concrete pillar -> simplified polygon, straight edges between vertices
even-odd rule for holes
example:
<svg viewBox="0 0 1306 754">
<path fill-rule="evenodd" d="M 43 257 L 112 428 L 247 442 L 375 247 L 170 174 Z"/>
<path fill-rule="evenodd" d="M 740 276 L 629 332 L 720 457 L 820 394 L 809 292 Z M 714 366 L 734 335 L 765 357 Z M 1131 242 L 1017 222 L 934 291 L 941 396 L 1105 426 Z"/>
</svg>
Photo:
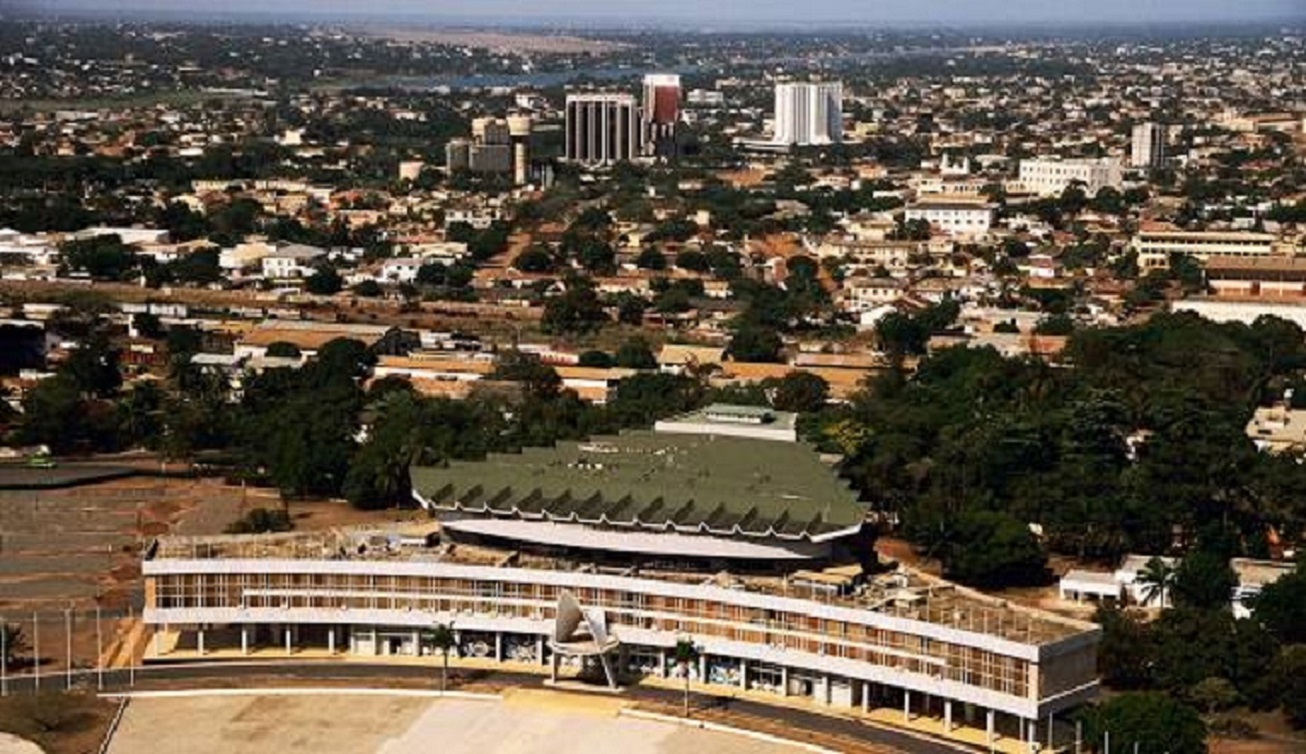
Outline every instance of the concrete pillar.
<svg viewBox="0 0 1306 754">
<path fill-rule="evenodd" d="M 789 674 L 787 666 L 781 666 L 780 677 L 780 695 L 783 697 L 787 697 L 789 693 Z"/>
<path fill-rule="evenodd" d="M 944 700 L 944 728 L 945 732 L 951 732 L 953 728 L 953 719 L 952 700 Z"/>
<path fill-rule="evenodd" d="M 993 751 L 995 739 L 995 711 L 989 708 L 986 712 L 986 739 L 989 750 Z"/>
<path fill-rule="evenodd" d="M 667 667 L 668 661 L 667 650 L 664 648 L 659 648 L 658 653 L 658 677 L 665 679 L 668 675 Z"/>
<path fill-rule="evenodd" d="M 559 659 L 557 653 L 554 653 L 551 660 L 550 667 L 551 668 L 550 675 L 552 683 L 556 683 L 558 679 L 558 663 Z"/>
<path fill-rule="evenodd" d="M 241 651 L 242 655 L 248 655 L 249 647 L 248 627 L 242 624 L 241 629 Z"/>
<path fill-rule="evenodd" d="M 495 632 L 495 661 L 500 663 L 503 662 L 503 637 L 501 632 Z"/>
<path fill-rule="evenodd" d="M 284 631 L 285 651 L 287 656 L 291 655 L 293 650 L 292 647 L 292 631 L 290 627 L 285 627 Z"/>
<path fill-rule="evenodd" d="M 545 644 L 543 636 L 537 637 L 537 659 L 541 665 L 547 664 L 547 661 L 545 657 Z"/>
<path fill-rule="evenodd" d="M 823 686 L 822 703 L 827 706 L 832 704 L 832 676 L 829 674 L 825 674 L 823 682 Z"/>
<path fill-rule="evenodd" d="M 910 702 L 911 704 L 911 694 L 909 690 L 904 690 L 903 715 L 904 722 L 909 722 L 911 719 Z"/>
<path fill-rule="evenodd" d="M 336 652 L 336 630 L 335 626 L 331 626 L 328 631 L 328 650 L 330 655 L 334 655 Z"/>
<path fill-rule="evenodd" d="M 205 652 L 205 635 L 203 629 L 197 629 L 197 646 L 199 655 L 203 656 Z"/>
<path fill-rule="evenodd" d="M 740 676 L 739 685 L 742 690 L 748 690 L 747 677 L 747 665 L 746 660 L 740 659 Z"/>
<path fill-rule="evenodd" d="M 706 654 L 701 654 L 699 657 L 699 683 L 709 683 L 708 672 L 708 663 Z"/>
<path fill-rule="evenodd" d="M 1027 729 L 1027 749 L 1032 751 L 1037 739 L 1037 718 L 1026 721 Z"/>
<path fill-rule="evenodd" d="M 413 657 L 420 657 L 421 655 L 420 633 L 416 630 L 414 630 L 411 635 Z"/>
<path fill-rule="evenodd" d="M 869 714 L 871 710 L 871 694 L 872 686 L 870 682 L 863 682 L 862 687 L 862 710 L 864 714 Z"/>
</svg>

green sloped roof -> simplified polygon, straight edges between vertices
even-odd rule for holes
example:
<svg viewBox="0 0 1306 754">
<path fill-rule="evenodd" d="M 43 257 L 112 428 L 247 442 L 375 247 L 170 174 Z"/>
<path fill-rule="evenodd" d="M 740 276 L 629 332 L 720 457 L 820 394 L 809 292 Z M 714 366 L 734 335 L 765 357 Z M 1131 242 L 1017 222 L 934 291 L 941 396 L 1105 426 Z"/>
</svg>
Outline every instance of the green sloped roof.
<svg viewBox="0 0 1306 754">
<path fill-rule="evenodd" d="M 456 461 L 442 467 L 414 467 L 411 471 L 414 491 L 437 509 L 536 519 L 699 532 L 726 535 L 817 539 L 858 526 L 865 514 L 853 491 L 807 445 L 732 437 L 659 433 L 641 431 L 565 443 L 549 448 L 529 448 L 518 454 L 498 454 L 477 462 Z"/>
</svg>

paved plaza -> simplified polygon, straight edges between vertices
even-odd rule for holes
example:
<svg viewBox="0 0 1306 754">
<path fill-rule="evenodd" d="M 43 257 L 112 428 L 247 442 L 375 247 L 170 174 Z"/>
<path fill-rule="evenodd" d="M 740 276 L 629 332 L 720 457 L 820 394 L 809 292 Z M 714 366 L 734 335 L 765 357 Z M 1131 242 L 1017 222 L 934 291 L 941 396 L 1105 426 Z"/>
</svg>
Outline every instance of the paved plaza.
<svg viewBox="0 0 1306 754">
<path fill-rule="evenodd" d="M 734 734 L 701 730 L 665 722 L 620 716 L 621 700 L 531 691 L 516 691 L 501 701 L 339 694 L 302 696 L 211 696 L 140 698 L 132 700 L 110 747 L 109 754 L 154 754 L 166 740 L 169 749 L 194 754 L 279 754 L 285 752 L 311 752 L 315 754 L 416 754 L 439 750 L 443 754 L 549 754 L 560 751 L 599 751 L 631 754 L 795 754 L 800 747 L 765 742 Z"/>
</svg>

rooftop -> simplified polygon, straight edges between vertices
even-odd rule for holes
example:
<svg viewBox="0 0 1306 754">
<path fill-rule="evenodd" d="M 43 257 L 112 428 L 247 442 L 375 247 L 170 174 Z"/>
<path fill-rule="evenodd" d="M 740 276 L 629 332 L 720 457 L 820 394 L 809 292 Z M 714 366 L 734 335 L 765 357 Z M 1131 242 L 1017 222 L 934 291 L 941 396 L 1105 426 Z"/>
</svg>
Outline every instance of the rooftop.
<svg viewBox="0 0 1306 754">
<path fill-rule="evenodd" d="M 455 461 L 444 467 L 414 467 L 411 472 L 415 494 L 434 509 L 557 522 L 642 528 L 722 536 L 740 536 L 822 541 L 851 533 L 861 526 L 865 513 L 854 492 L 806 445 L 737 437 L 638 431 L 546 448 L 529 448 L 518 454 L 495 454 L 480 462 Z"/>
<path fill-rule="evenodd" d="M 798 571 L 782 576 L 741 575 L 726 571 L 707 573 L 644 567 L 608 567 L 584 561 L 528 555 L 520 552 L 463 544 L 426 545 L 437 525 L 425 524 L 385 530 L 365 529 L 339 529 L 322 532 L 243 536 L 161 537 L 149 557 L 155 560 L 305 560 L 413 562 L 601 574 L 729 589 L 784 598 L 803 599 L 844 608 L 862 609 L 896 617 L 941 625 L 1032 645 L 1050 644 L 1097 628 L 1093 625 L 995 598 L 907 568 L 867 576 L 856 566 L 841 566 L 818 571 Z"/>
</svg>

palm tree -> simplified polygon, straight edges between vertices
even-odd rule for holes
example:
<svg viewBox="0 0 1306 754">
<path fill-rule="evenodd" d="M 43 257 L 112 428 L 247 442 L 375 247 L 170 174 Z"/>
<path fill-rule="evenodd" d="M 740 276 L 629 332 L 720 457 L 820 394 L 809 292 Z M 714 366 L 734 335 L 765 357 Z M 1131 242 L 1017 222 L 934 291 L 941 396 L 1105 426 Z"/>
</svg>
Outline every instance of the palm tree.
<svg viewBox="0 0 1306 754">
<path fill-rule="evenodd" d="M 456 646 L 457 640 L 451 624 L 436 623 L 432 635 L 432 643 L 442 654 L 443 659 L 441 681 L 441 694 L 446 691 L 449 652 Z"/>
<path fill-rule="evenodd" d="M 6 664 L 13 664 L 16 660 L 18 654 L 25 651 L 29 648 L 23 629 L 19 624 L 0 624 L 0 644 L 3 644 L 3 659 Z"/>
<path fill-rule="evenodd" d="M 691 664 L 697 661 L 700 653 L 698 648 L 690 638 L 681 638 L 677 640 L 674 652 L 675 660 L 681 669 L 684 681 L 683 716 L 689 718 L 689 699 L 690 677 L 689 671 Z"/>
<path fill-rule="evenodd" d="M 1175 581 L 1175 568 L 1160 557 L 1153 557 L 1147 563 L 1136 579 L 1142 586 L 1143 603 L 1149 604 L 1154 602 L 1162 608 L 1166 605 L 1169 592 Z"/>
</svg>

